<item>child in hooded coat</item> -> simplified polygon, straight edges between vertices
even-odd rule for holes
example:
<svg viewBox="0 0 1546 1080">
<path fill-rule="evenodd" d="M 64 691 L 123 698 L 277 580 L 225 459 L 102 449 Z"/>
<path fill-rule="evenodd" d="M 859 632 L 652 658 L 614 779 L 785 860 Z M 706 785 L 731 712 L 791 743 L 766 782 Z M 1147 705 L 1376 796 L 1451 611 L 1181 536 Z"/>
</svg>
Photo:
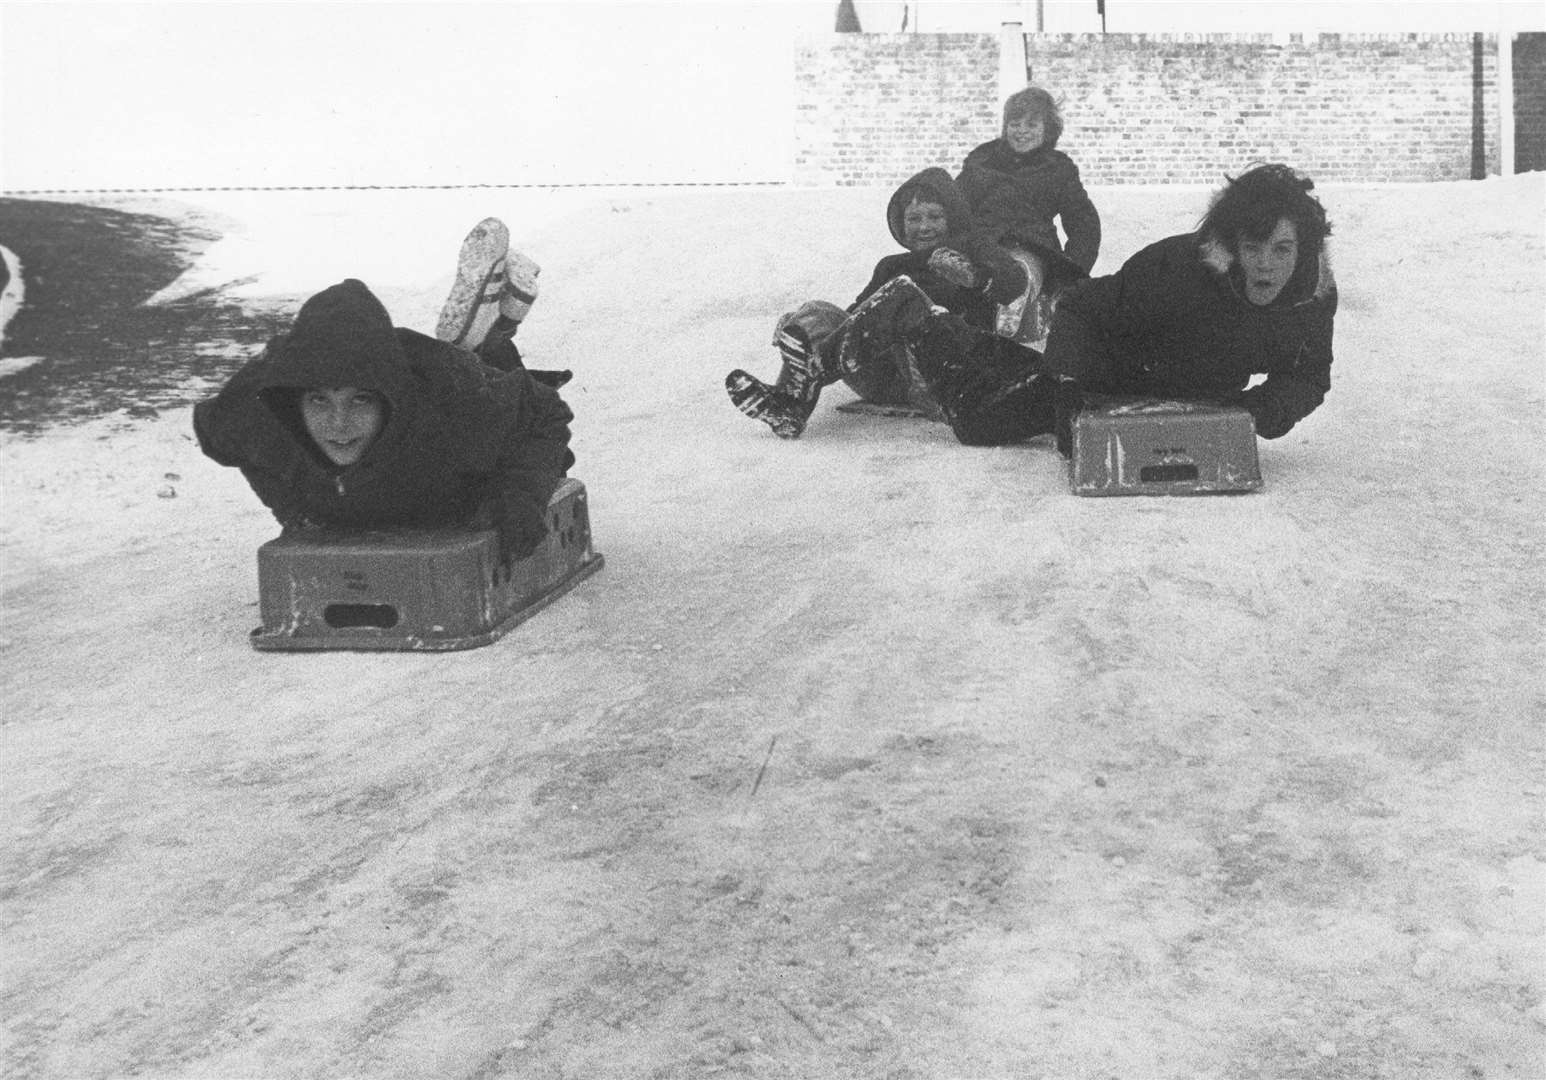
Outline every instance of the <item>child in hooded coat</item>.
<svg viewBox="0 0 1546 1080">
<path fill-rule="evenodd" d="M 738 369 L 725 378 L 731 400 L 743 412 L 768 424 L 782 438 L 799 438 L 824 387 L 841 379 L 868 402 L 933 406 L 914 372 L 898 331 L 898 315 L 903 309 L 934 306 L 958 314 L 967 326 L 992 330 L 1000 304 L 1012 302 L 1028 285 L 1026 270 L 993 244 L 974 244 L 974 220 L 958 188 L 945 169 L 931 166 L 910 177 L 890 196 L 885 213 L 890 234 L 905 250 L 879 259 L 870 279 L 847 310 L 825 301 L 810 301 L 778 319 L 773 342 L 784 361 L 777 382 L 771 386 Z"/>
<path fill-rule="evenodd" d="M 350 278 L 311 297 L 300 310 L 290 332 L 272 339 L 263 354 L 243 366 L 214 397 L 194 407 L 194 428 L 202 451 L 220 464 L 237 468 L 286 530 L 316 526 L 362 529 L 462 526 L 497 527 L 505 559 L 528 556 L 545 535 L 547 502 L 575 460 L 569 448 L 571 411 L 556 391 L 520 367 L 504 373 L 465 349 L 392 324 L 384 307 L 362 282 Z M 309 431 L 302 395 L 345 387 L 379 402 L 379 428 L 362 450 L 350 449 L 351 462 L 340 465 Z"/>
<path fill-rule="evenodd" d="M 1241 406 L 1251 414 L 1259 437 L 1278 439 L 1319 406 L 1329 390 L 1338 295 L 1325 244 L 1331 228 L 1310 179 L 1284 164 L 1265 164 L 1232 178 L 1213 198 L 1196 231 L 1162 239 L 1137 252 L 1113 274 L 1072 286 L 1058 306 L 1042 363 L 1020 368 L 989 355 L 982 335 L 949 316 L 926 316 L 909 331 L 920 371 L 941 401 L 958 439 L 980 445 L 1011 443 L 1056 430 L 1060 453 L 1070 454 L 1072 420 L 1088 394 L 1199 400 Z"/>
</svg>

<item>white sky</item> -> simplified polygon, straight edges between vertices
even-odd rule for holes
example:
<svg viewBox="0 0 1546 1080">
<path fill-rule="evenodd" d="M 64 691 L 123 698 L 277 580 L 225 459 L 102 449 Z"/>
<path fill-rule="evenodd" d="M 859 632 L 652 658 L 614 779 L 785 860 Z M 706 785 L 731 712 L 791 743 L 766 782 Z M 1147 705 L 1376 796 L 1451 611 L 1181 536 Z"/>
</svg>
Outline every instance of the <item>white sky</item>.
<svg viewBox="0 0 1546 1080">
<path fill-rule="evenodd" d="M 219 3 L 0 2 L 0 186 L 10 190 L 312 184 L 625 183 L 785 180 L 791 156 L 790 49 L 797 34 L 829 30 L 837 4 L 829 0 L 736 3 L 585 0 L 492 3 L 352 2 Z M 1542 4 L 1514 2 L 1316 2 L 1202 3 L 1165 0 L 1108 0 L 1109 31 L 1317 29 L 1396 31 L 1488 29 L 1503 19 L 1522 25 L 1546 24 Z M 1036 4 L 998 0 L 937 0 L 910 6 L 910 27 L 927 31 L 990 29 L 1017 15 L 1033 26 Z M 1043 0 L 1046 29 L 1092 29 L 1094 0 Z M 900 30 L 903 4 L 858 1 L 866 31 Z"/>
</svg>

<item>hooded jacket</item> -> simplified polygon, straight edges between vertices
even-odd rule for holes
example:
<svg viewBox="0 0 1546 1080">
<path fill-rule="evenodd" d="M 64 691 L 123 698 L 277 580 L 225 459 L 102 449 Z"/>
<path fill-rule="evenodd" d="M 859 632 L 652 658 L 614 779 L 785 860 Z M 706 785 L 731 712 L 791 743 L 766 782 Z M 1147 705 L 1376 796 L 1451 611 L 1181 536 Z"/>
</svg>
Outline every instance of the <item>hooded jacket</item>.
<svg viewBox="0 0 1546 1080">
<path fill-rule="evenodd" d="M 1055 256 L 1064 256 L 1076 271 L 1063 277 L 1077 279 L 1089 274 L 1098 256 L 1102 237 L 1100 216 L 1083 186 L 1076 163 L 1055 147 L 1055 140 L 1023 155 L 1015 153 L 1002 137 L 976 147 L 967 156 L 956 182 L 979 226 L 995 243 L 1033 248 Z M 1058 217 L 1067 236 L 1066 251 L 1056 227 Z"/>
<path fill-rule="evenodd" d="M 998 304 L 1014 301 L 1027 285 L 1025 271 L 996 246 L 977 244 L 974 217 L 961 193 L 945 168 L 929 167 L 917 173 L 897 188 L 888 202 L 886 213 L 889 230 L 898 244 L 906 248 L 903 220 L 907 193 L 921 187 L 946 210 L 947 238 L 940 246 L 954 248 L 969 258 L 983 276 L 975 288 L 962 287 L 936 274 L 928 265 L 930 251 L 916 252 L 909 250 L 882 258 L 876 265 L 871 279 L 848 310 L 851 311 L 892 278 L 906 274 L 935 302 L 962 317 L 969 325 L 988 330 L 994 329 Z"/>
<path fill-rule="evenodd" d="M 311 524 L 350 528 L 437 527 L 477 523 L 499 526 L 510 551 L 523 556 L 543 537 L 548 499 L 574 460 L 569 448 L 571 411 L 554 390 L 535 381 L 522 369 L 507 373 L 486 366 L 462 349 L 407 329 L 394 329 L 385 309 L 363 283 L 351 278 L 312 297 L 302 307 L 289 334 L 273 338 L 264 353 L 241 368 L 215 396 L 194 407 L 194 428 L 202 451 L 220 464 L 239 468 L 255 492 L 284 526 Z M 384 426 L 359 459 L 346 467 L 333 464 L 305 431 L 299 401 L 305 387 L 346 387 L 375 391 L 385 402 Z"/>
<path fill-rule="evenodd" d="M 1046 350 L 1047 371 L 1096 392 L 1213 400 L 1244 405 L 1255 417 L 1257 432 L 1265 438 L 1279 438 L 1322 403 L 1330 387 L 1334 318 L 1339 298 L 1325 247 L 1317 260 L 1305 260 L 1272 304 L 1258 307 L 1246 299 L 1237 258 L 1217 238 L 1195 233 L 1169 237 L 1140 250 L 1113 275 L 1090 279 L 1066 293 L 1056 311 Z M 1266 374 L 1265 382 L 1246 390 L 1246 385 L 1255 374 Z"/>
</svg>

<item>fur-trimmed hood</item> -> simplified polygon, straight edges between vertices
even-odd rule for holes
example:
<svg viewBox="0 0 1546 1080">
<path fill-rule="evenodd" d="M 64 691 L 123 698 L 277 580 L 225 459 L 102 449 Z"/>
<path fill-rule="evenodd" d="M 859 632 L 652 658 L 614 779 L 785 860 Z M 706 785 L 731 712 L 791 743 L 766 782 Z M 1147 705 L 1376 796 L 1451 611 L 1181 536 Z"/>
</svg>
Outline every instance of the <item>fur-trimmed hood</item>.
<svg viewBox="0 0 1546 1080">
<path fill-rule="evenodd" d="M 1285 288 L 1286 302 L 1291 305 L 1323 300 L 1337 292 L 1329 255 L 1328 244 L 1323 241 L 1317 262 L 1309 265 L 1301 263 Z M 1229 279 L 1232 287 L 1238 287 L 1233 273 L 1238 263 L 1237 257 L 1219 237 L 1205 233 L 1198 238 L 1198 252 L 1202 262 L 1216 276 Z"/>
</svg>

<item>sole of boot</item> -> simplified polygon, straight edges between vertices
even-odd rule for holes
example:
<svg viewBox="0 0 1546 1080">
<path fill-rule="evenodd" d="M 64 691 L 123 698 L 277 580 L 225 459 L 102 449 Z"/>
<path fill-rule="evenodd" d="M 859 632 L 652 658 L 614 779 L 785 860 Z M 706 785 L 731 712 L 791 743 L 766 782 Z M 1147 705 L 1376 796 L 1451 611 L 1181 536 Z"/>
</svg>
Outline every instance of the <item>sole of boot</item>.
<svg viewBox="0 0 1546 1080">
<path fill-rule="evenodd" d="M 505 287 L 505 264 L 509 240 L 507 228 L 496 218 L 488 218 L 476 225 L 463 241 L 458 258 L 457 275 L 437 322 L 436 335 L 438 339 L 469 347 L 477 346 L 497 318 Z"/>
</svg>

